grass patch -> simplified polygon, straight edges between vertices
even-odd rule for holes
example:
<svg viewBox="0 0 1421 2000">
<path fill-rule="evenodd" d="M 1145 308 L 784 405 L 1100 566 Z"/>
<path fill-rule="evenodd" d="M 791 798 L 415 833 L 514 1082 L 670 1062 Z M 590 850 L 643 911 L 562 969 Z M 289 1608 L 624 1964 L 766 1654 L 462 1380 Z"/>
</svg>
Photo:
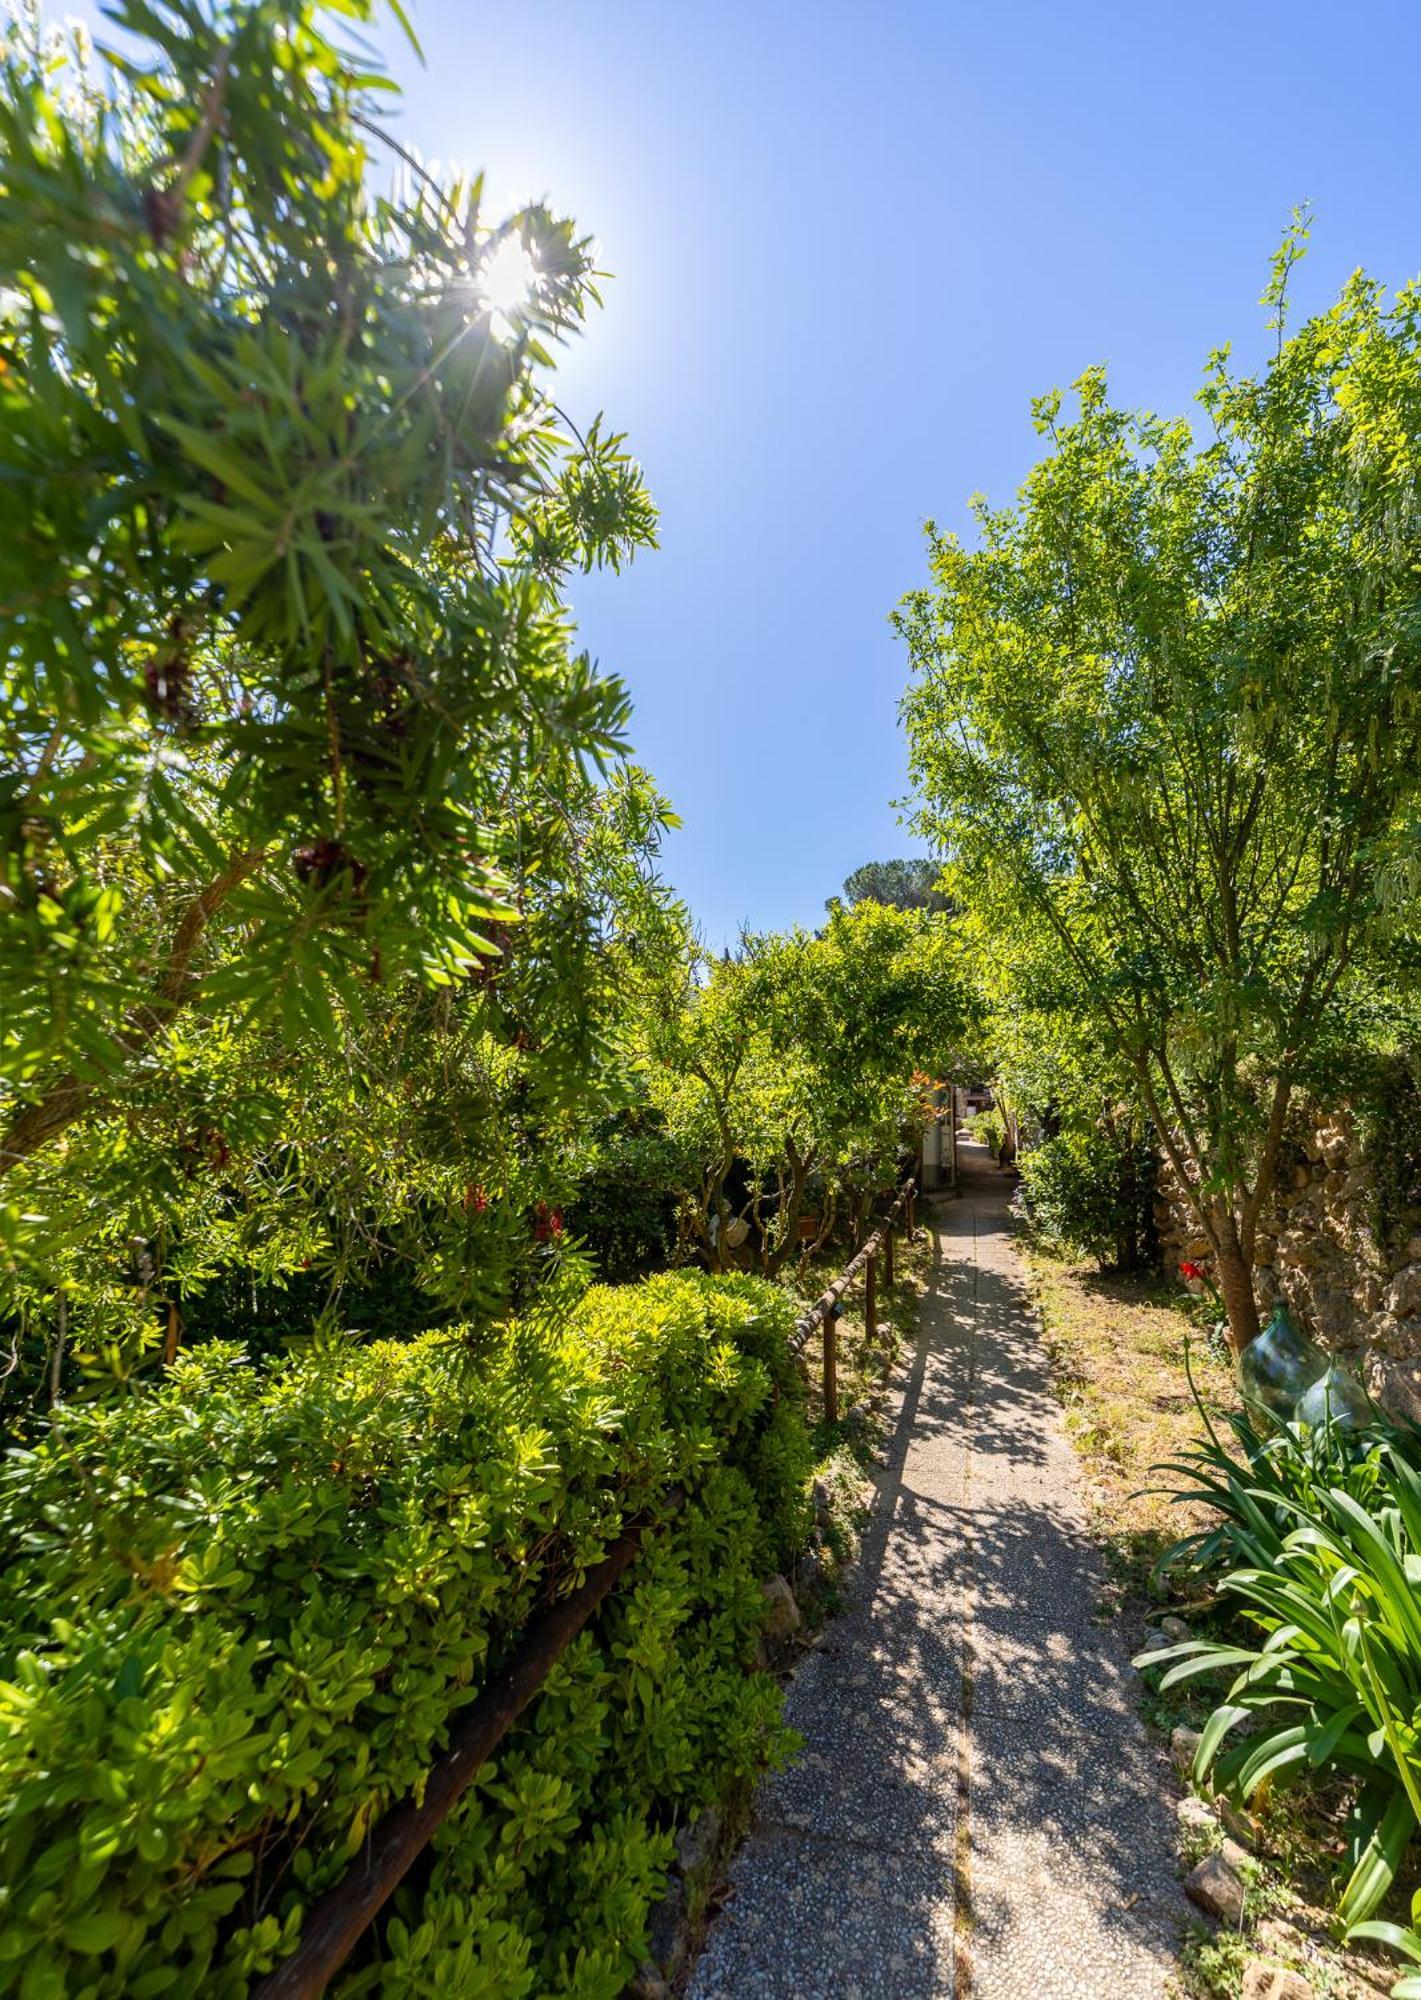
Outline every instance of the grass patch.
<svg viewBox="0 0 1421 2000">
<path fill-rule="evenodd" d="M 1149 1469 L 1173 1457 L 1199 1434 L 1199 1422 L 1185 1371 L 1186 1340 L 1195 1381 L 1211 1412 L 1238 1405 L 1231 1367 L 1211 1353 L 1173 1287 L 1163 1277 L 1107 1274 L 1027 1245 L 1027 1260 L 1040 1310 L 1056 1391 L 1065 1409 L 1067 1428 L 1086 1469 L 1093 1527 L 1107 1550 L 1118 1582 L 1145 1604 L 1162 1594 L 1151 1573 L 1171 1543 L 1207 1523 L 1207 1510 L 1146 1489 L 1157 1483 Z"/>
<path fill-rule="evenodd" d="M 922 1300 L 933 1258 L 930 1232 L 920 1225 L 912 1244 L 900 1232 L 895 1243 L 895 1282 L 891 1296 L 886 1296 L 879 1259 L 875 1339 L 868 1340 L 865 1316 L 864 1280 L 861 1273 L 842 1300 L 843 1312 L 838 1322 L 837 1373 L 840 1420 L 835 1426 L 824 1422 L 822 1337 L 817 1327 L 811 1333 L 802 1355 L 808 1386 L 808 1417 L 818 1451 L 825 1457 L 846 1443 L 852 1449 L 861 1426 L 849 1414 L 882 1383 L 906 1345 L 916 1337 Z M 802 1311 L 811 1305 L 844 1269 L 852 1254 L 841 1249 L 797 1272 L 785 1282 Z"/>
</svg>

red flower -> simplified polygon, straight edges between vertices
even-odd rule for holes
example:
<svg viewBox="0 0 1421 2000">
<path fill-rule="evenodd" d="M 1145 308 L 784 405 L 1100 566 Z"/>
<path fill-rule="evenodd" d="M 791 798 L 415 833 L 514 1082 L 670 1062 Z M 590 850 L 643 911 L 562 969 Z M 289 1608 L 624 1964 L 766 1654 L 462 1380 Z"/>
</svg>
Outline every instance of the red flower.
<svg viewBox="0 0 1421 2000">
<path fill-rule="evenodd" d="M 1191 1261 L 1180 1262 L 1179 1268 L 1180 1274 L 1188 1281 L 1203 1281 L 1208 1273 L 1198 1263 Z"/>
<path fill-rule="evenodd" d="M 564 1221 L 560 1209 L 549 1210 L 546 1204 L 540 1202 L 537 1206 L 534 1233 L 535 1239 L 541 1242 L 560 1237 L 564 1231 Z"/>
<path fill-rule="evenodd" d="M 465 1211 L 469 1213 L 484 1213 L 489 1205 L 488 1197 L 482 1183 L 467 1186 L 464 1201 Z"/>
</svg>

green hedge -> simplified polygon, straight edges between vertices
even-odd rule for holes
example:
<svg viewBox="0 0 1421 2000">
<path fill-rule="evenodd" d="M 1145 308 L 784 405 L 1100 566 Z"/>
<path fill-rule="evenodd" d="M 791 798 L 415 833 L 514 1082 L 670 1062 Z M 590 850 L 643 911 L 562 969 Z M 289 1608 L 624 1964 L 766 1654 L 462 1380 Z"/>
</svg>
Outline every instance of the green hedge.
<svg viewBox="0 0 1421 2000">
<path fill-rule="evenodd" d="M 1135 1269 L 1146 1257 L 1154 1239 L 1153 1206 L 1156 1178 L 1153 1144 L 1150 1134 L 1117 1137 L 1098 1129 L 1066 1131 L 1048 1139 L 1019 1157 L 1026 1213 L 1039 1238 L 1071 1255 L 1088 1254 L 1103 1268 Z"/>
<path fill-rule="evenodd" d="M 775 1683 L 748 1671 L 764 1604 L 758 1584 L 802 1540 L 808 1452 L 784 1295 L 752 1280 L 677 1275 L 588 1294 L 561 1330 L 515 1325 L 473 1356 L 447 1335 L 317 1352 L 260 1369 L 222 1342 L 182 1359 L 157 1390 L 116 1405 L 67 1406 L 36 1450 L 11 1454 L 0 1473 L 0 1989 L 30 2000 L 241 1992 L 294 1945 L 309 1901 L 338 1877 L 385 1806 L 420 1786 L 454 1710 L 474 1697 L 541 1597 L 571 1584 L 633 1517 L 681 1485 L 689 1495 L 471 1791 L 339 1991 L 517 2000 L 543 1995 L 616 1996 L 636 1962 L 677 1824 L 782 1747 Z"/>
</svg>

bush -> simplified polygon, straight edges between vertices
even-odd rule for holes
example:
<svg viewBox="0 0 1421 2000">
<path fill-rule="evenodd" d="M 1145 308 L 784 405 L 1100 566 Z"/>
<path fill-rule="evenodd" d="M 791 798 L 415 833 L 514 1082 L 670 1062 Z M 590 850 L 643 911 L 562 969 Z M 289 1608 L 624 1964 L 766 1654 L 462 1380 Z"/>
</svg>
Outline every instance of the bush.
<svg viewBox="0 0 1421 2000">
<path fill-rule="evenodd" d="M 1101 1267 L 1134 1268 L 1142 1261 L 1153 1227 L 1154 1160 L 1151 1145 L 1145 1138 L 1117 1138 L 1098 1129 L 1088 1133 L 1069 1131 L 1048 1139 L 1020 1158 L 1025 1204 L 1033 1229 L 1045 1240 L 1072 1254 L 1091 1254 Z"/>
<path fill-rule="evenodd" d="M 1349 1825 L 1348 1875 L 1338 1910 L 1349 1928 L 1369 1917 L 1389 1890 L 1421 1816 L 1421 1761 L 1416 1730 L 1421 1701 L 1421 1480 L 1414 1437 L 1380 1422 L 1356 1441 L 1282 1426 L 1266 1440 L 1241 1416 L 1233 1425 L 1245 1462 L 1235 1461 L 1215 1431 L 1175 1470 L 1188 1472 L 1187 1497 L 1207 1500 L 1223 1515 L 1219 1530 L 1180 1546 L 1200 1560 L 1233 1559 L 1219 1587 L 1242 1605 L 1244 1619 L 1259 1634 L 1228 1641 L 1194 1640 L 1142 1656 L 1139 1663 L 1166 1666 L 1162 1687 L 1227 1669 L 1233 1682 L 1202 1733 L 1194 1767 L 1195 1779 L 1248 1797 L 1270 1778 L 1328 1769 L 1353 1779 L 1359 1788 Z M 1231 1744 L 1228 1739 L 1244 1723 L 1254 1732 Z"/>
<path fill-rule="evenodd" d="M 659 1130 L 624 1130 L 605 1141 L 601 1159 L 582 1179 L 565 1212 L 567 1227 L 591 1256 L 601 1277 L 611 1283 L 625 1283 L 670 1265 L 676 1250 L 676 1190 L 686 1172 L 681 1147 Z"/>
<path fill-rule="evenodd" d="M 420 1786 L 454 1715 L 509 1652 L 531 1610 L 597 1560 L 632 1515 L 659 1515 L 678 1484 L 688 1501 L 647 1547 L 595 1628 L 585 1631 L 441 1834 L 419 1886 L 407 1886 L 339 1990 L 511 2000 L 554 1992 L 613 2000 L 635 1965 L 677 1821 L 758 1768 L 781 1744 L 775 1683 L 748 1671 L 763 1607 L 760 1579 L 802 1539 L 808 1453 L 785 1297 L 753 1280 L 671 1275 L 630 1290 L 593 1290 L 561 1328 L 509 1326 L 475 1360 L 447 1335 L 314 1351 L 261 1370 L 231 1343 L 215 1343 L 180 1360 L 157 1390 L 114 1405 L 63 1406 L 37 1449 L 12 1453 L 0 1473 L 0 1628 L 4 1634 L 0 1784 L 0 1992 L 32 2000 L 240 1992 L 295 1944 L 309 1902 L 340 1875 L 381 1811 Z"/>
<path fill-rule="evenodd" d="M 1005 1117 L 999 1108 L 993 1106 L 973 1112 L 968 1118 L 968 1127 L 974 1139 L 987 1147 L 994 1159 L 1000 1160 L 1007 1144 L 1007 1126 Z"/>
</svg>

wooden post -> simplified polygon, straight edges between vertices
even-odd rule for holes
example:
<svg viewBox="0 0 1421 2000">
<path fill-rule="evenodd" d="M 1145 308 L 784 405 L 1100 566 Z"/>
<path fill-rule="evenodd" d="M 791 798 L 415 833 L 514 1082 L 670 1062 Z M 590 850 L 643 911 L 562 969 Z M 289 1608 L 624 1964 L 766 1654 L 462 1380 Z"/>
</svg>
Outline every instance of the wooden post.
<svg viewBox="0 0 1421 2000">
<path fill-rule="evenodd" d="M 906 1217 L 906 1238 L 911 1244 L 915 1239 L 915 1191 L 910 1191 L 907 1202 Z"/>
<path fill-rule="evenodd" d="M 959 1192 L 958 1159 L 958 1112 L 957 1087 L 955 1083 L 949 1086 L 949 1097 L 948 1118 L 950 1138 L 950 1185 L 952 1194 L 956 1196 Z"/>
<path fill-rule="evenodd" d="M 871 1344 L 875 1341 L 877 1333 L 876 1259 L 875 1255 L 869 1255 L 865 1267 L 865 1336 L 866 1344 Z"/>
<path fill-rule="evenodd" d="M 825 1421 L 834 1425 L 838 1420 L 837 1364 L 837 1310 L 832 1306 L 825 1310 L 823 1318 L 823 1396 Z"/>
<path fill-rule="evenodd" d="M 883 1285 L 885 1297 L 891 1299 L 894 1286 L 894 1247 L 895 1243 L 893 1216 L 891 1212 L 883 1234 Z"/>
</svg>

